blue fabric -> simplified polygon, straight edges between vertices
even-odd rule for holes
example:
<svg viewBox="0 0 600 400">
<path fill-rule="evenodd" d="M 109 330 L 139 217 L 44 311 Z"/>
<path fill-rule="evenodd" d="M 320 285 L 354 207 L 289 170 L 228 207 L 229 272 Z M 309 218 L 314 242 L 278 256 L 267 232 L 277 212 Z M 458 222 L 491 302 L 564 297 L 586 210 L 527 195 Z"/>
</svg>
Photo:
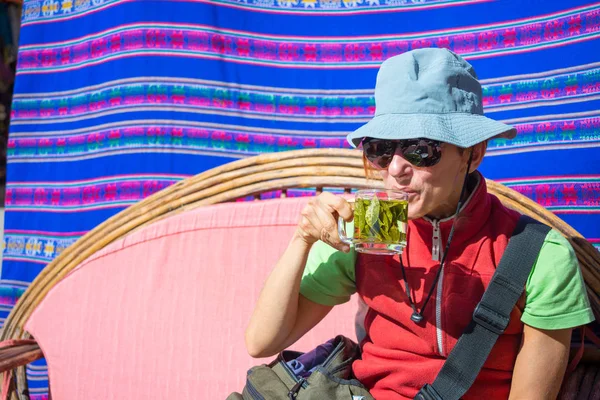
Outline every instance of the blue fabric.
<svg viewBox="0 0 600 400">
<path fill-rule="evenodd" d="M 347 139 L 350 144 L 357 148 L 365 137 L 394 140 L 424 138 L 452 144 L 462 148 L 467 148 L 496 137 L 515 138 L 516 130 L 510 126 L 484 116 L 482 89 L 472 66 L 461 57 L 447 49 L 433 48 L 423 48 L 413 50 L 387 59 L 382 63 L 377 76 L 374 94 L 376 108 L 374 118 L 356 131 L 352 132 Z"/>
<path fill-rule="evenodd" d="M 0 318 L 2 322 L 22 292 L 46 264 L 83 234 L 131 204 L 182 179 L 235 159 L 262 153 L 303 148 L 348 146 L 344 136 L 369 120 L 374 112 L 373 92 L 378 65 L 386 58 L 420 47 L 447 47 L 465 57 L 475 68 L 483 84 L 484 110 L 487 116 L 515 126 L 519 133 L 514 141 L 498 140 L 491 142 L 482 172 L 543 204 L 600 247 L 600 63 L 598 57 L 600 30 L 600 3 L 587 1 L 379 0 L 270 0 L 164 1 L 80 0 L 24 1 L 18 69 L 9 138 L 3 271 L 0 283 Z M 33 397 L 44 398 L 47 388 L 43 362 L 29 367 Z"/>
</svg>

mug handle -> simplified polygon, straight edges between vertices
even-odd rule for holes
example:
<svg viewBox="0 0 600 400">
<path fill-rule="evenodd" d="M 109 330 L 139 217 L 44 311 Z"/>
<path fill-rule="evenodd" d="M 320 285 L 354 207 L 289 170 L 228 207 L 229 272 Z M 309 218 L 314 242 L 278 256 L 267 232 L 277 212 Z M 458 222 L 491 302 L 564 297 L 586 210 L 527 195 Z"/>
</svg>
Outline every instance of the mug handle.
<svg viewBox="0 0 600 400">
<path fill-rule="evenodd" d="M 341 241 L 347 244 L 352 245 L 353 245 L 353 243 L 352 239 L 348 238 L 346 234 L 346 224 L 342 217 L 338 217 L 338 234 L 340 238 Z"/>
</svg>

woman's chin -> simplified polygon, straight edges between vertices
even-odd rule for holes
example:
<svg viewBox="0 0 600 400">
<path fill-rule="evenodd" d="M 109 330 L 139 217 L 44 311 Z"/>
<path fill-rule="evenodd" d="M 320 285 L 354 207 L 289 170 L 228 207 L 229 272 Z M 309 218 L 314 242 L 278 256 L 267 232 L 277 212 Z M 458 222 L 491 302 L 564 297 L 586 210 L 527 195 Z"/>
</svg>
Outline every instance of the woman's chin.
<svg viewBox="0 0 600 400">
<path fill-rule="evenodd" d="M 426 213 L 424 209 L 423 211 L 421 206 L 420 208 L 420 202 L 416 201 L 418 199 L 411 198 L 412 196 L 409 197 L 408 212 L 408 220 L 411 220 L 418 219 L 426 215 Z"/>
<path fill-rule="evenodd" d="M 426 214 L 417 211 L 417 212 L 410 211 L 410 207 L 409 205 L 408 220 L 413 220 L 421 218 Z"/>
</svg>

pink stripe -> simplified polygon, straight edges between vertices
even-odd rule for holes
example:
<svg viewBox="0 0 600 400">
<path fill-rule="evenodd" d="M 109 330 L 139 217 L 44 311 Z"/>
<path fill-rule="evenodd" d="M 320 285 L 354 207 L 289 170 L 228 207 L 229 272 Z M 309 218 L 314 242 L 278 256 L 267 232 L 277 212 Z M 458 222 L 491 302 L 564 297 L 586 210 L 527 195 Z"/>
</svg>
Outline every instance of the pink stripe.
<svg viewBox="0 0 600 400">
<path fill-rule="evenodd" d="M 31 70 L 19 70 L 16 75 L 42 74 L 57 71 L 57 72 L 77 70 L 104 63 L 106 61 L 132 57 L 147 56 L 164 56 L 166 55 L 174 57 L 193 58 L 219 60 L 224 60 L 239 64 L 265 66 L 275 66 L 281 68 L 307 68 L 319 70 L 334 69 L 357 69 L 378 68 L 380 63 L 366 64 L 330 65 L 326 64 L 322 65 L 313 65 L 315 64 L 304 65 L 300 63 L 294 64 L 275 64 L 267 62 L 257 61 L 229 59 L 221 55 L 181 54 L 170 54 L 166 52 L 155 53 L 148 52 L 136 53 L 104 58 L 102 60 L 89 62 L 84 65 L 57 69 L 47 69 L 39 71 Z"/>
<path fill-rule="evenodd" d="M 33 211 L 43 213 L 41 212 L 58 213 L 80 213 L 90 211 L 96 211 L 102 209 L 123 208 L 123 209 L 142 200 L 143 199 L 138 199 L 140 200 L 131 201 L 131 203 L 121 204 L 110 204 L 100 205 L 89 207 L 74 207 L 69 209 L 51 208 L 42 208 L 30 207 L 26 208 L 14 207 L 6 207 L 7 210 L 16 211 L 24 211 L 31 212 Z"/>
<path fill-rule="evenodd" d="M 118 182 L 127 178 L 134 178 L 138 180 L 160 180 L 166 178 L 184 179 L 190 176 L 189 175 L 169 174 L 152 175 L 130 174 L 120 175 L 108 176 L 101 178 L 85 180 L 65 181 L 15 181 L 10 183 L 9 186 L 14 185 L 54 185 L 77 184 L 84 184 L 103 181 L 104 182 Z"/>
<path fill-rule="evenodd" d="M 578 181 L 582 179 L 600 179 L 600 175 L 564 175 L 560 176 L 538 176 L 522 177 L 514 179 L 507 178 L 503 179 L 494 179 L 494 181 L 501 183 L 508 182 L 512 183 L 513 182 L 517 183 L 518 182 L 538 180 L 542 181 L 559 180 L 565 180 L 565 179 L 569 180 Z"/>
<path fill-rule="evenodd" d="M 296 63 L 284 64 L 274 63 L 266 61 L 254 61 L 248 60 L 230 59 L 225 56 L 220 54 L 216 55 L 192 54 L 188 53 L 183 54 L 179 53 L 171 54 L 168 52 L 143 52 L 139 53 L 110 56 L 97 61 L 87 62 L 83 65 L 63 68 L 50 68 L 42 70 L 21 70 L 16 73 L 17 76 L 22 75 L 41 74 L 53 72 L 59 72 L 77 70 L 104 63 L 110 60 L 114 60 L 132 57 L 147 56 L 166 56 L 203 59 L 224 60 L 237 64 L 267 66 L 273 66 L 279 68 L 299 68 L 320 70 L 337 69 L 360 69 L 379 68 L 381 61 L 366 63 L 355 64 L 351 63 L 340 63 L 340 65 L 332 65 L 326 64 L 320 65 Z M 535 48 L 530 48 L 507 50 L 502 49 L 497 52 L 488 54 L 472 53 L 462 53 L 461 56 L 467 60 L 487 58 L 516 54 L 563 46 L 567 45 L 597 39 L 600 35 L 599 31 L 593 36 L 577 39 L 569 39 L 563 43 L 543 44 Z"/>
<path fill-rule="evenodd" d="M 556 214 L 600 214 L 600 210 L 587 210 L 584 208 L 577 210 L 554 210 L 550 207 L 549 210 Z"/>
</svg>

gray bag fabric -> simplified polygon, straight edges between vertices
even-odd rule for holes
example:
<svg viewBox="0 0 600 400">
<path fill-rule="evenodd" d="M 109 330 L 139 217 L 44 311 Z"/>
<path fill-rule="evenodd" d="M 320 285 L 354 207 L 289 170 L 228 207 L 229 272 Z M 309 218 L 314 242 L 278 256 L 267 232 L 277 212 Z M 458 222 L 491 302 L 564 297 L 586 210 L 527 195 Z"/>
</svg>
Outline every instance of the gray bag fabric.
<svg viewBox="0 0 600 400">
<path fill-rule="evenodd" d="M 283 351 L 271 364 L 254 367 L 248 371 L 246 384 L 241 394 L 233 393 L 227 397 L 227 400 L 328 400 L 338 399 L 359 400 L 375 400 L 360 382 L 352 377 L 352 362 L 360 357 L 360 350 L 358 345 L 351 340 L 341 335 L 329 341 L 331 350 L 327 352 L 325 360 L 314 366 L 310 366 L 310 371 L 298 375 L 289 364 L 304 354 L 292 351 Z"/>
</svg>

